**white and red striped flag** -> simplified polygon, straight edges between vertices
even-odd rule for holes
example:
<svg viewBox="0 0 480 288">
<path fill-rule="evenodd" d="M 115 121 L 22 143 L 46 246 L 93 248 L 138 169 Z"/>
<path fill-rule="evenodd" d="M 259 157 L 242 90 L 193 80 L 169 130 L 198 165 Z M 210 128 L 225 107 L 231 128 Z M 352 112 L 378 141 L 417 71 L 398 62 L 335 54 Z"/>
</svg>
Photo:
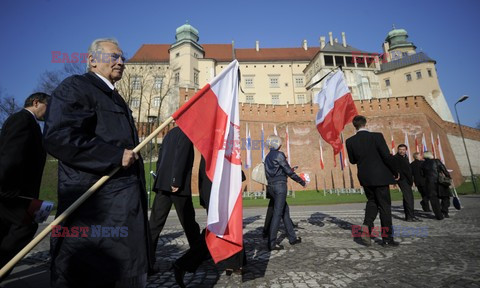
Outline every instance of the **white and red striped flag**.
<svg viewBox="0 0 480 288">
<path fill-rule="evenodd" d="M 441 144 L 439 134 L 437 134 L 437 138 L 438 150 L 441 162 L 444 164 L 445 164 L 445 160 L 442 147 Z"/>
<path fill-rule="evenodd" d="M 323 139 L 333 147 L 334 155 L 339 153 L 342 148 L 342 143 L 340 138 L 340 134 L 343 130 L 346 124 L 352 121 L 352 120 L 358 113 L 350 92 L 345 82 L 344 74 L 340 69 L 327 79 L 322 90 L 316 95 L 316 101 L 320 107 L 316 117 L 316 126 Z"/>
<path fill-rule="evenodd" d="M 240 127 L 238 103 L 238 61 L 234 60 L 224 70 L 172 115 L 178 125 L 189 138 L 205 159 L 206 165 L 206 173 L 212 184 L 207 224 L 206 241 L 211 255 L 215 263 L 225 259 L 241 251 L 243 244 L 241 178 L 241 162 Z"/>
<path fill-rule="evenodd" d="M 421 150 L 422 156 L 424 152 L 428 151 L 428 150 L 425 137 L 424 133 L 423 132 L 422 139 L 422 152 Z"/>
<path fill-rule="evenodd" d="M 409 143 L 407 132 L 405 132 L 405 139 L 404 143 L 407 147 L 407 153 L 409 162 L 412 162 Z"/>
<path fill-rule="evenodd" d="M 275 124 L 274 126 L 274 135 L 278 136 L 278 134 L 277 129 Z"/>
<path fill-rule="evenodd" d="M 291 157 L 290 148 L 289 137 L 288 126 L 287 124 L 286 131 L 286 140 L 287 156 L 287 160 L 289 165 L 291 165 Z"/>
<path fill-rule="evenodd" d="M 319 140 L 320 146 L 320 166 L 322 170 L 324 169 L 324 165 L 323 152 L 322 141 L 320 136 Z"/>
</svg>

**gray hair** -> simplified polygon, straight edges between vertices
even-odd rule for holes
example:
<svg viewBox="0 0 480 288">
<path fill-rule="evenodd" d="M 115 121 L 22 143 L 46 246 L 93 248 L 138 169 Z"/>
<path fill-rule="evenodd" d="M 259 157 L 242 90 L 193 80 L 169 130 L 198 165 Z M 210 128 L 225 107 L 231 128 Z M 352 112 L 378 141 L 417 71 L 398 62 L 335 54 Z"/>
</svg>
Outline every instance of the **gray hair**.
<svg viewBox="0 0 480 288">
<path fill-rule="evenodd" d="M 269 149 L 278 150 L 282 144 L 282 140 L 279 136 L 275 135 L 271 135 L 267 137 L 267 141 L 266 142 L 267 146 Z"/>
<path fill-rule="evenodd" d="M 429 151 L 425 151 L 423 155 L 424 158 L 427 159 L 434 159 L 433 153 Z"/>
<path fill-rule="evenodd" d="M 88 58 L 91 54 L 92 55 L 98 51 L 103 52 L 104 50 L 102 46 L 100 44 L 104 42 L 107 42 L 112 43 L 119 47 L 119 45 L 118 41 L 114 38 L 97 38 L 99 39 L 95 39 L 91 44 L 88 49 Z M 87 62 L 87 66 L 86 68 L 87 72 L 91 70 L 90 64 L 88 60 Z"/>
</svg>

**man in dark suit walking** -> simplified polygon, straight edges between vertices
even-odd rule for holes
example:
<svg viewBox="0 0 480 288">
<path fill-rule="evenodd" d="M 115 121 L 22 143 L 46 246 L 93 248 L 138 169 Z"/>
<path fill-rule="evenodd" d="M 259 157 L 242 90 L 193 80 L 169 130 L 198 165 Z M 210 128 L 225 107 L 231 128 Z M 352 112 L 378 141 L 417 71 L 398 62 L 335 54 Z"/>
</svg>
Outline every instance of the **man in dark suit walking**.
<svg viewBox="0 0 480 288">
<path fill-rule="evenodd" d="M 43 120 L 49 95 L 42 93 L 34 93 L 25 100 L 24 109 L 12 115 L 5 121 L 0 134 L 0 267 L 2 267 L 32 240 L 38 226 L 27 212 L 29 201 L 19 197 L 38 199 L 41 181 L 46 158 L 46 154 L 42 142 L 42 133 L 38 121 Z"/>
<path fill-rule="evenodd" d="M 155 197 L 150 218 L 150 224 L 152 244 L 152 252 L 154 256 L 159 236 L 165 224 L 173 203 L 174 205 L 180 222 L 184 230 L 190 247 L 194 247 L 200 239 L 200 228 L 198 224 L 195 220 L 195 212 L 192 201 L 191 182 L 194 155 L 193 144 L 178 126 L 169 131 L 163 140 L 157 163 L 157 175 L 152 189 L 157 193 Z M 155 257 L 151 258 L 155 261 Z"/>
<path fill-rule="evenodd" d="M 414 183 L 422 197 L 422 199 L 420 203 L 424 212 L 433 212 L 430 208 L 429 202 L 429 198 L 428 194 L 426 190 L 426 186 L 425 178 L 422 172 L 422 165 L 424 162 L 423 156 L 420 153 L 416 152 L 414 153 L 413 154 L 414 160 L 410 165 L 412 172 Z"/>
<path fill-rule="evenodd" d="M 398 152 L 394 156 L 397 161 L 397 166 L 399 171 L 400 177 L 397 181 L 397 183 L 403 195 L 403 202 L 405 217 L 405 221 L 410 222 L 421 222 L 421 220 L 414 215 L 414 200 L 412 188 L 413 182 L 413 177 L 410 165 L 407 154 L 408 147 L 404 144 L 400 144 L 397 148 Z"/>
<path fill-rule="evenodd" d="M 63 212 L 88 189 L 102 177 L 118 167 L 123 167 L 103 185 L 62 223 L 61 227 L 70 230 L 74 227 L 89 227 L 88 237 L 51 237 L 52 277 L 52 287 L 145 287 L 149 261 L 150 238 L 147 212 L 148 212 L 143 163 L 141 157 L 132 150 L 138 143 L 138 135 L 130 109 L 113 85 L 122 78 L 125 66 L 123 53 L 115 39 L 104 38 L 93 41 L 88 51 L 88 73 L 66 78 L 54 91 L 47 110 L 44 133 L 44 142 L 47 151 L 59 160 L 58 187 L 58 204 L 57 215 Z M 110 233 L 116 229 L 122 229 L 125 233 Z"/>
<path fill-rule="evenodd" d="M 370 233 L 373 227 L 373 223 L 379 211 L 382 229 L 383 247 L 398 246 L 398 242 L 394 241 L 392 234 L 391 200 L 389 188 L 389 184 L 394 184 L 398 174 L 393 157 L 389 154 L 389 149 L 382 134 L 380 133 L 370 132 L 365 128 L 366 124 L 366 118 L 360 115 L 356 115 L 352 122 L 357 131 L 355 135 L 346 140 L 346 144 L 349 160 L 353 164 L 357 164 L 358 172 L 358 178 L 365 191 L 367 199 L 365 217 L 363 225 L 368 227 L 369 233 L 363 233 L 362 238 L 366 245 L 371 245 Z"/>
</svg>

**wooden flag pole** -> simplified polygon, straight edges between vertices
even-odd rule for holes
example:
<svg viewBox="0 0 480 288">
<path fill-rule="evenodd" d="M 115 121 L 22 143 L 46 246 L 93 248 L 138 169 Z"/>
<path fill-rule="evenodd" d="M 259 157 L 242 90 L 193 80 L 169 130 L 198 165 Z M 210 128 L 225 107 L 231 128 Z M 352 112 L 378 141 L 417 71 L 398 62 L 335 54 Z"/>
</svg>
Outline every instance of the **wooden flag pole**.
<svg viewBox="0 0 480 288">
<path fill-rule="evenodd" d="M 11 269 L 29 252 L 44 238 L 51 232 L 53 226 L 59 225 L 63 221 L 69 216 L 84 202 L 118 171 L 122 168 L 118 167 L 113 170 L 107 175 L 102 177 L 94 184 L 79 198 L 61 214 L 48 226 L 43 230 L 6 264 L 0 271 L 0 279 Z M 134 152 L 137 153 L 150 141 L 155 137 L 174 119 L 171 116 L 166 120 L 153 132 L 133 149 Z"/>
</svg>

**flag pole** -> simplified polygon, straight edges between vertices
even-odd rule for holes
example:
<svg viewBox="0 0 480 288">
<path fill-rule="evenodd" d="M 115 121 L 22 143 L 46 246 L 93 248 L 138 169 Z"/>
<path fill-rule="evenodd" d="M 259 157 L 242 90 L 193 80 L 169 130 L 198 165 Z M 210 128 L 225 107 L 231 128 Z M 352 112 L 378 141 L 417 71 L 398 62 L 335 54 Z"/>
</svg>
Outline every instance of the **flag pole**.
<svg viewBox="0 0 480 288">
<path fill-rule="evenodd" d="M 108 175 L 102 177 L 94 184 L 80 197 L 70 206 L 61 214 L 49 225 L 43 230 L 33 239 L 19 252 L 0 270 L 0 278 L 2 277 L 11 269 L 29 252 L 44 238 L 51 232 L 53 226 L 59 225 L 63 221 L 69 216 L 95 192 L 118 171 L 122 168 L 118 167 L 111 171 Z M 153 132 L 132 150 L 137 153 L 150 141 L 160 133 L 174 118 L 171 116 L 166 120 Z"/>
</svg>

